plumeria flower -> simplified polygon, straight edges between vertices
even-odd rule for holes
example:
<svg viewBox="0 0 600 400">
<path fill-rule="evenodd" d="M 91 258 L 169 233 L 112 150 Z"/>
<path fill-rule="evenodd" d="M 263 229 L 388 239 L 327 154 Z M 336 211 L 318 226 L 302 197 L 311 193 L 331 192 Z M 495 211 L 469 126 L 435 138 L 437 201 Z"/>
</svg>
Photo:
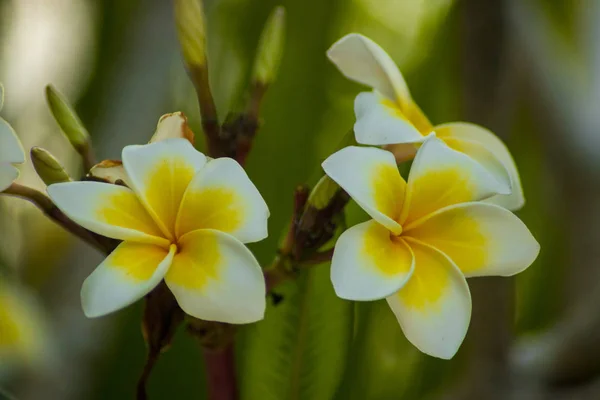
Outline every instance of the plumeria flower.
<svg viewBox="0 0 600 400">
<path fill-rule="evenodd" d="M 13 164 L 25 163 L 25 157 L 23 148 L 13 128 L 4 119 L 0 118 L 0 192 L 6 190 L 19 175 L 19 171 Z M 0 110 L 2 109 L 3 103 L 3 96 L 4 92 L 3 87 L 0 83 Z"/>
<path fill-rule="evenodd" d="M 423 352 L 436 357 L 449 359 L 456 353 L 466 334 L 471 314 L 471 299 L 465 277 L 497 275 L 510 276 L 527 268 L 538 257 L 539 245 L 526 227 L 514 214 L 502 207 L 480 201 L 498 193 L 504 186 L 492 179 L 483 167 L 471 158 L 446 146 L 441 140 L 432 136 L 422 145 L 415 158 L 407 182 L 400 176 L 393 153 L 377 148 L 347 147 L 329 157 L 323 164 L 324 171 L 345 190 L 373 219 L 350 228 L 342 234 L 336 244 L 331 267 L 331 278 L 337 295 L 345 299 L 363 301 L 386 298 L 407 338 Z"/>
<path fill-rule="evenodd" d="M 0 377 L 4 371 L 9 372 L 16 366 L 42 367 L 48 359 L 50 351 L 48 344 L 47 328 L 36 300 L 20 287 L 14 284 L 9 285 L 0 278 Z"/>
<path fill-rule="evenodd" d="M 244 244 L 261 240 L 267 236 L 267 222 L 269 211 L 263 199 L 240 165 L 231 158 L 208 159 L 185 138 L 168 138 L 151 144 L 126 146 L 122 153 L 125 186 L 99 182 L 69 182 L 48 186 L 48 193 L 57 206 L 68 216 L 82 226 L 98 234 L 123 241 L 116 249 L 84 282 L 81 295 L 84 313 L 90 317 L 105 315 L 133 303 L 157 286 L 163 279 L 185 312 L 197 318 L 232 323 L 249 323 L 262 319 L 265 307 L 265 282 L 258 262 Z"/>
<path fill-rule="evenodd" d="M 381 47 L 367 37 L 353 33 L 342 38 L 330 47 L 327 53 L 330 59 L 344 75 L 350 79 L 373 88 L 373 92 L 361 92 L 355 99 L 356 122 L 354 127 L 357 143 L 372 145 L 388 145 L 400 160 L 409 159 L 413 157 L 418 146 L 423 143 L 428 134 L 433 132 L 449 146 L 468 155 L 480 163 L 501 183 L 511 189 L 511 193 L 493 196 L 487 201 L 515 211 L 524 205 L 524 197 L 519 175 L 514 161 L 504 143 L 490 131 L 472 123 L 456 122 L 433 126 L 412 98 L 407 85 L 400 71 L 391 58 Z"/>
</svg>

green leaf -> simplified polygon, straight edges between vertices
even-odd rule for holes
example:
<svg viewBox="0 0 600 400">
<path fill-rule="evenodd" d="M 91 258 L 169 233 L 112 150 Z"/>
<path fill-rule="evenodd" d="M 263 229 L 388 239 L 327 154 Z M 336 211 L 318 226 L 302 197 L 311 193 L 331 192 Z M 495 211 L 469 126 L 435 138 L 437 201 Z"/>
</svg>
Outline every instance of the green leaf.
<svg viewBox="0 0 600 400">
<path fill-rule="evenodd" d="M 328 264 L 314 267 L 302 274 L 298 280 L 289 282 L 277 288 L 276 293 L 284 298 L 276 305 L 271 304 L 267 307 L 266 320 L 248 327 L 242 340 L 243 349 L 240 362 L 240 388 L 241 400 L 278 400 L 282 399 L 299 400 L 331 400 L 337 391 L 346 365 L 353 328 L 353 308 L 352 303 L 337 298 L 330 282 Z"/>
<path fill-rule="evenodd" d="M 419 380 L 423 356 L 405 337 L 396 319 L 385 300 L 381 300 L 376 302 L 356 303 L 356 333 L 352 346 L 352 353 L 349 360 L 348 367 L 342 386 L 343 390 L 337 396 L 338 400 L 386 399 L 421 398 L 412 396 L 413 392 L 419 385 Z"/>
</svg>

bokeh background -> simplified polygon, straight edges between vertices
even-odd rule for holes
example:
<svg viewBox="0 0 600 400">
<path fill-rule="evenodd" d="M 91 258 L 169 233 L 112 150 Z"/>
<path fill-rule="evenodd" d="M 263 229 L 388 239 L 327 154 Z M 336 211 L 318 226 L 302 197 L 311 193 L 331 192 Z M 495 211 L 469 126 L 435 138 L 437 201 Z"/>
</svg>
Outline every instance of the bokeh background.
<svg viewBox="0 0 600 400">
<path fill-rule="evenodd" d="M 269 13 L 279 3 L 287 10 L 286 48 L 277 79 L 266 95 L 262 115 L 264 121 L 246 168 L 271 208 L 270 238 L 252 247 L 262 264 L 270 261 L 292 210 L 292 191 L 297 184 L 311 181 L 319 172 L 319 165 L 353 124 L 353 98 L 363 88 L 343 78 L 325 56 L 325 49 L 347 32 L 362 32 L 383 46 L 401 66 L 415 99 L 434 123 L 466 120 L 487 126 L 507 142 L 520 169 L 528 204 L 519 213 L 543 247 L 539 259 L 517 278 L 479 278 L 469 280 L 475 311 L 466 341 L 453 361 L 436 360 L 420 353 L 406 341 L 385 301 L 354 304 L 335 298 L 325 265 L 303 273 L 299 279 L 278 289 L 285 301 L 269 308 L 266 320 L 241 329 L 235 342 L 241 399 L 600 399 L 600 34 L 600 1 L 584 0 L 205 0 L 212 88 L 221 118 L 243 106 L 258 36 Z M 59 157 L 74 175 L 82 173 L 77 156 L 60 133 L 45 104 L 44 85 L 52 83 L 70 97 L 92 135 L 99 159 L 119 158 L 123 145 L 147 142 L 161 114 L 184 110 L 199 138 L 201 132 L 194 91 L 184 71 L 174 26 L 171 0 L 0 0 L 0 80 L 7 90 L 2 116 L 12 124 L 27 148 L 38 144 Z M 3 279 L 28 291 L 44 320 L 36 335 L 45 344 L 39 356 L 4 368 L 0 376 L 0 399 L 133 399 L 136 382 L 145 360 L 145 346 L 140 332 L 141 302 L 115 315 L 88 321 L 80 310 L 79 293 L 82 281 L 104 257 L 45 219 L 37 209 L 18 199 L 1 197 L 0 202 L 0 267 Z M 152 399 L 206 399 L 204 369 L 199 346 L 181 329 L 171 349 L 161 357 L 150 380 L 149 391 Z M 21 168 L 21 183 L 44 188 L 29 162 Z M 352 204 L 347 215 L 350 224 L 365 218 Z"/>
</svg>

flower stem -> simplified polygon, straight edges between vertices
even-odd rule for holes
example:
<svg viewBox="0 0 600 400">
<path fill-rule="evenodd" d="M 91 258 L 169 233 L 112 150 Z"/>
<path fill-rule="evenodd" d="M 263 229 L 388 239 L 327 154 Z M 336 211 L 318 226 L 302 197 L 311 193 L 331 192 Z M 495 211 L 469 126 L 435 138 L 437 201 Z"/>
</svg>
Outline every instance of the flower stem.
<svg viewBox="0 0 600 400">
<path fill-rule="evenodd" d="M 238 390 L 236 380 L 235 361 L 233 345 L 233 341 L 230 341 L 224 348 L 214 349 L 203 347 L 203 354 L 207 370 L 208 392 L 208 400 L 236 400 L 238 397 Z"/>
<path fill-rule="evenodd" d="M 188 72 L 196 90 L 200 110 L 202 126 L 207 142 L 208 154 L 212 157 L 221 157 L 226 155 L 220 137 L 220 129 L 217 112 L 209 83 L 208 66 L 206 64 L 198 66 L 188 66 Z"/>
<path fill-rule="evenodd" d="M 160 353 L 158 352 L 149 352 L 148 357 L 140 378 L 137 385 L 136 396 L 136 400 L 147 400 L 148 397 L 146 388 L 148 379 L 150 375 L 151 371 L 152 371 Z"/>
<path fill-rule="evenodd" d="M 40 209 L 47 216 L 65 229 L 93 246 L 106 253 L 110 253 L 116 246 L 114 240 L 98 235 L 85 229 L 67 217 L 63 212 L 59 210 L 48 196 L 37 190 L 21 184 L 14 183 L 2 193 L 5 194 L 22 198 L 30 202 Z"/>
<path fill-rule="evenodd" d="M 83 174 L 85 175 L 97 164 L 96 159 L 94 153 L 93 148 L 90 142 L 88 140 L 84 145 L 77 149 L 81 157 L 85 173 Z"/>
</svg>

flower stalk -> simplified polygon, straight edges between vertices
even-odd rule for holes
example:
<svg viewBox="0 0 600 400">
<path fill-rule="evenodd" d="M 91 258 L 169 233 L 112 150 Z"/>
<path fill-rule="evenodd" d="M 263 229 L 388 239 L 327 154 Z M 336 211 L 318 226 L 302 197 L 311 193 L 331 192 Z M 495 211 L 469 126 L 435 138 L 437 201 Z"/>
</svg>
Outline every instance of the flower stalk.
<svg viewBox="0 0 600 400">
<path fill-rule="evenodd" d="M 235 377 L 235 361 L 233 343 L 229 342 L 226 347 L 222 349 L 214 350 L 207 348 L 203 348 L 203 355 L 206 365 L 210 368 L 207 368 L 208 396 L 208 400 L 234 400 L 238 398 L 238 389 Z"/>
<path fill-rule="evenodd" d="M 148 380 L 156 362 L 162 352 L 166 351 L 170 346 L 176 330 L 184 320 L 184 313 L 178 305 L 174 297 L 164 282 L 163 282 L 147 295 L 146 294 L 144 313 L 142 321 L 142 331 L 147 347 L 147 359 L 137 385 L 137 400 L 145 400 L 147 397 L 146 389 Z"/>
<path fill-rule="evenodd" d="M 202 2 L 198 0 L 175 0 L 175 22 L 185 64 L 188 74 L 193 84 L 198 98 L 203 130 L 206 136 L 208 152 L 212 157 L 218 157 L 226 155 L 223 148 L 220 137 L 220 129 L 216 107 L 210 86 L 209 77 L 209 71 L 206 53 L 205 17 Z"/>
<path fill-rule="evenodd" d="M 48 196 L 37 190 L 21 184 L 13 183 L 10 187 L 3 192 L 3 194 L 19 197 L 24 199 L 32 203 L 38 208 L 47 216 L 65 229 L 108 255 L 116 246 L 116 242 L 113 240 L 89 231 L 79 225 L 67 217 L 63 212 L 59 210 Z"/>
</svg>

